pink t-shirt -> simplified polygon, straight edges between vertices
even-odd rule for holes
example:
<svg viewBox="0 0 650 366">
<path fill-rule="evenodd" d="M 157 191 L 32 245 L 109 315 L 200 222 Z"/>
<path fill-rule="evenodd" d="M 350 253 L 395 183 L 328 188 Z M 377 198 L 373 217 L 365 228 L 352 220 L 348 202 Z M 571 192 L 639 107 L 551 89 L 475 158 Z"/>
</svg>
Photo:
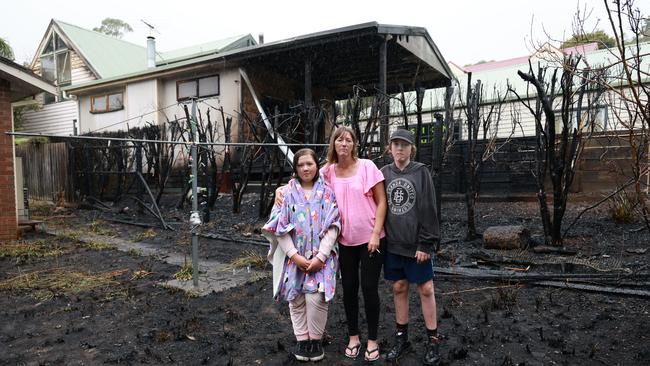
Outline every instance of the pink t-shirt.
<svg viewBox="0 0 650 366">
<path fill-rule="evenodd" d="M 384 180 L 383 174 L 372 161 L 365 159 L 359 159 L 356 175 L 346 178 L 336 178 L 335 163 L 326 168 L 322 167 L 321 172 L 334 191 L 341 218 L 342 230 L 339 237 L 340 244 L 348 246 L 355 246 L 368 243 L 374 227 L 377 205 L 374 200 L 372 189 L 376 184 Z M 385 237 L 383 228 L 379 238 Z"/>
</svg>

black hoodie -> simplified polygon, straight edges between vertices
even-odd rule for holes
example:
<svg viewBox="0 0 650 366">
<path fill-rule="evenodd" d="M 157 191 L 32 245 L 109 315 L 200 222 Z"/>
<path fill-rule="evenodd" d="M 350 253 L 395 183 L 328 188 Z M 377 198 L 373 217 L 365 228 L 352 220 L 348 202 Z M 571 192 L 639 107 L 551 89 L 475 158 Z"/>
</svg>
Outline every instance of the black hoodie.
<svg viewBox="0 0 650 366">
<path fill-rule="evenodd" d="M 388 203 L 388 210 L 384 226 L 386 234 L 388 252 L 408 257 L 415 257 L 416 251 L 421 251 L 426 253 L 433 254 L 435 243 L 440 240 L 438 220 L 438 213 L 436 212 L 435 193 L 430 173 L 424 164 L 411 161 L 401 172 L 394 163 L 383 167 L 381 171 L 385 178 L 385 186 Z"/>
</svg>

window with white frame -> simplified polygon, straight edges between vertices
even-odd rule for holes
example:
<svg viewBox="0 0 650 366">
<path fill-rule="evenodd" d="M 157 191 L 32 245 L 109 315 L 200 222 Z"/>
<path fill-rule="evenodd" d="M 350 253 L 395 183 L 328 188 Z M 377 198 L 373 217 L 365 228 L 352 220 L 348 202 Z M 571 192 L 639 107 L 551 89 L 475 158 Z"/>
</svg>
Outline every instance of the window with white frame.
<svg viewBox="0 0 650 366">
<path fill-rule="evenodd" d="M 219 75 L 212 75 L 208 76 L 178 81 L 176 85 L 177 99 L 179 101 L 195 98 L 204 98 L 219 95 Z"/>
<path fill-rule="evenodd" d="M 570 131 L 579 127 L 584 130 L 589 130 L 593 127 L 593 131 L 604 131 L 608 129 L 608 110 L 606 105 L 595 105 L 588 111 L 586 107 L 582 110 L 581 121 L 578 122 L 577 109 L 573 108 L 570 109 L 568 126 Z M 562 129 L 562 116 L 560 110 L 555 110 L 555 129 L 557 134 L 560 134 Z"/>
<path fill-rule="evenodd" d="M 71 76 L 70 53 L 67 46 L 61 38 L 56 32 L 52 32 L 52 33 L 46 44 L 40 57 L 41 63 L 41 73 L 43 78 L 54 83 L 59 86 L 69 85 L 71 81 Z"/>
<path fill-rule="evenodd" d="M 41 66 L 41 76 L 45 79 L 59 86 L 69 85 L 71 82 L 71 74 L 70 53 L 65 43 L 59 35 L 53 31 L 47 41 L 40 56 Z M 44 93 L 43 102 L 47 104 L 55 103 L 57 100 L 61 100 L 62 96 Z"/>
<path fill-rule="evenodd" d="M 91 96 L 91 113 L 105 113 L 120 110 L 124 108 L 123 101 L 123 92 L 116 92 L 115 93 L 105 94 L 101 95 Z"/>
</svg>

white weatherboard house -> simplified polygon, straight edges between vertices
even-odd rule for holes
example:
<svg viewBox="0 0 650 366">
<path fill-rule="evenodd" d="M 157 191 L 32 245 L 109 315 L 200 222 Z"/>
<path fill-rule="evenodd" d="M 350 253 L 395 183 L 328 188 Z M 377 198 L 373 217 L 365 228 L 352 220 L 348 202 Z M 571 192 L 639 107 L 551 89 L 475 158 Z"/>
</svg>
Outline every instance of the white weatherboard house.
<svg viewBox="0 0 650 366">
<path fill-rule="evenodd" d="M 466 117 L 459 105 L 465 105 L 466 99 L 468 77 L 471 72 L 472 85 L 480 79 L 484 89 L 483 102 L 487 104 L 487 109 L 494 100 L 495 91 L 503 95 L 507 92 L 508 84 L 524 99 L 535 97 L 534 87 L 529 87 L 516 71 L 529 72 L 529 61 L 533 67 L 533 71 L 537 72 L 538 65 L 548 66 L 547 78 L 549 81 L 553 70 L 558 69 L 558 85 L 561 72 L 560 60 L 565 56 L 580 57 L 580 67 L 602 68 L 608 70 L 609 82 L 629 95 L 630 87 L 626 82 L 620 82 L 621 68 L 616 49 L 598 49 L 596 42 L 571 48 L 559 49 L 547 44 L 542 45 L 538 51 L 526 56 L 505 60 L 493 61 L 461 68 L 450 61 L 449 65 L 454 75 L 456 109 L 453 116 L 461 122 L 461 139 L 467 139 L 466 124 L 463 123 Z M 535 121 L 530 112 L 523 107 L 514 94 L 509 93 L 503 105 L 501 119 L 498 129 L 493 128 L 488 135 L 500 138 L 509 138 L 535 136 Z M 614 131 L 627 129 L 614 114 L 614 109 L 620 110 L 622 101 L 620 96 L 612 91 L 606 91 L 600 98 L 597 108 L 593 111 L 594 131 Z M 444 113 L 444 89 L 426 90 L 423 102 L 423 137 L 431 133 L 431 123 L 435 112 Z M 642 76 L 640 81 L 645 84 L 650 83 L 650 42 L 640 43 L 638 51 L 634 45 L 629 45 L 627 49 L 628 58 L 638 54 L 641 61 L 638 67 Z M 416 122 L 415 93 L 406 93 L 410 126 L 414 126 Z M 391 122 L 397 126 L 401 123 L 402 105 L 394 100 L 391 104 Z M 555 108 L 559 114 L 561 98 L 557 97 Z M 576 117 L 571 115 L 573 126 L 577 125 Z M 556 118 L 556 124 L 562 123 L 560 118 Z M 625 125 L 625 115 L 620 113 Z M 642 94 L 642 99 L 647 100 L 647 96 Z M 531 93 L 526 96 L 529 88 Z M 633 59 L 630 64 L 636 64 Z"/>
<path fill-rule="evenodd" d="M 30 66 L 35 73 L 52 82 L 58 87 L 58 94 L 44 93 L 32 98 L 14 104 L 14 106 L 31 104 L 37 106 L 32 110 L 26 111 L 23 116 L 23 132 L 68 136 L 76 132 L 80 134 L 98 130 L 112 130 L 125 129 L 126 125 L 117 122 L 133 119 L 135 126 L 141 118 L 157 123 L 164 121 L 164 111 L 157 112 L 164 103 L 177 102 L 175 83 L 187 75 L 188 81 L 179 84 L 181 94 L 187 97 L 194 79 L 200 85 L 199 96 L 219 94 L 219 77 L 212 76 L 208 70 L 205 74 L 189 73 L 171 81 L 163 75 L 157 79 L 140 80 L 137 75 L 153 69 L 163 68 L 167 65 L 182 63 L 207 54 L 212 54 L 257 44 L 250 35 L 243 35 L 168 52 L 156 53 L 154 39 L 148 39 L 148 48 L 57 20 L 51 20 Z M 89 87 L 86 94 L 80 94 L 78 98 L 67 92 L 80 86 L 102 84 L 97 88 Z M 105 82 L 126 76 L 132 75 L 128 83 L 114 84 Z M 222 82 L 227 75 L 221 75 Z M 179 111 L 166 111 L 172 114 Z"/>
</svg>

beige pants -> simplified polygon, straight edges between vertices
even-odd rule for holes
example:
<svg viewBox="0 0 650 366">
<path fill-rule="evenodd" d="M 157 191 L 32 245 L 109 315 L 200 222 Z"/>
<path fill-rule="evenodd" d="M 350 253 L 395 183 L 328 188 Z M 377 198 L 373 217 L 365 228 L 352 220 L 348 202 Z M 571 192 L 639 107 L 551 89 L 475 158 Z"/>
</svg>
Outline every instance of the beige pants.
<svg viewBox="0 0 650 366">
<path fill-rule="evenodd" d="M 316 293 L 302 294 L 289 302 L 289 306 L 291 318 L 295 336 L 298 341 L 313 339 L 321 339 L 324 332 L 327 320 L 328 304 L 324 299 L 324 294 L 320 292 Z"/>
</svg>

